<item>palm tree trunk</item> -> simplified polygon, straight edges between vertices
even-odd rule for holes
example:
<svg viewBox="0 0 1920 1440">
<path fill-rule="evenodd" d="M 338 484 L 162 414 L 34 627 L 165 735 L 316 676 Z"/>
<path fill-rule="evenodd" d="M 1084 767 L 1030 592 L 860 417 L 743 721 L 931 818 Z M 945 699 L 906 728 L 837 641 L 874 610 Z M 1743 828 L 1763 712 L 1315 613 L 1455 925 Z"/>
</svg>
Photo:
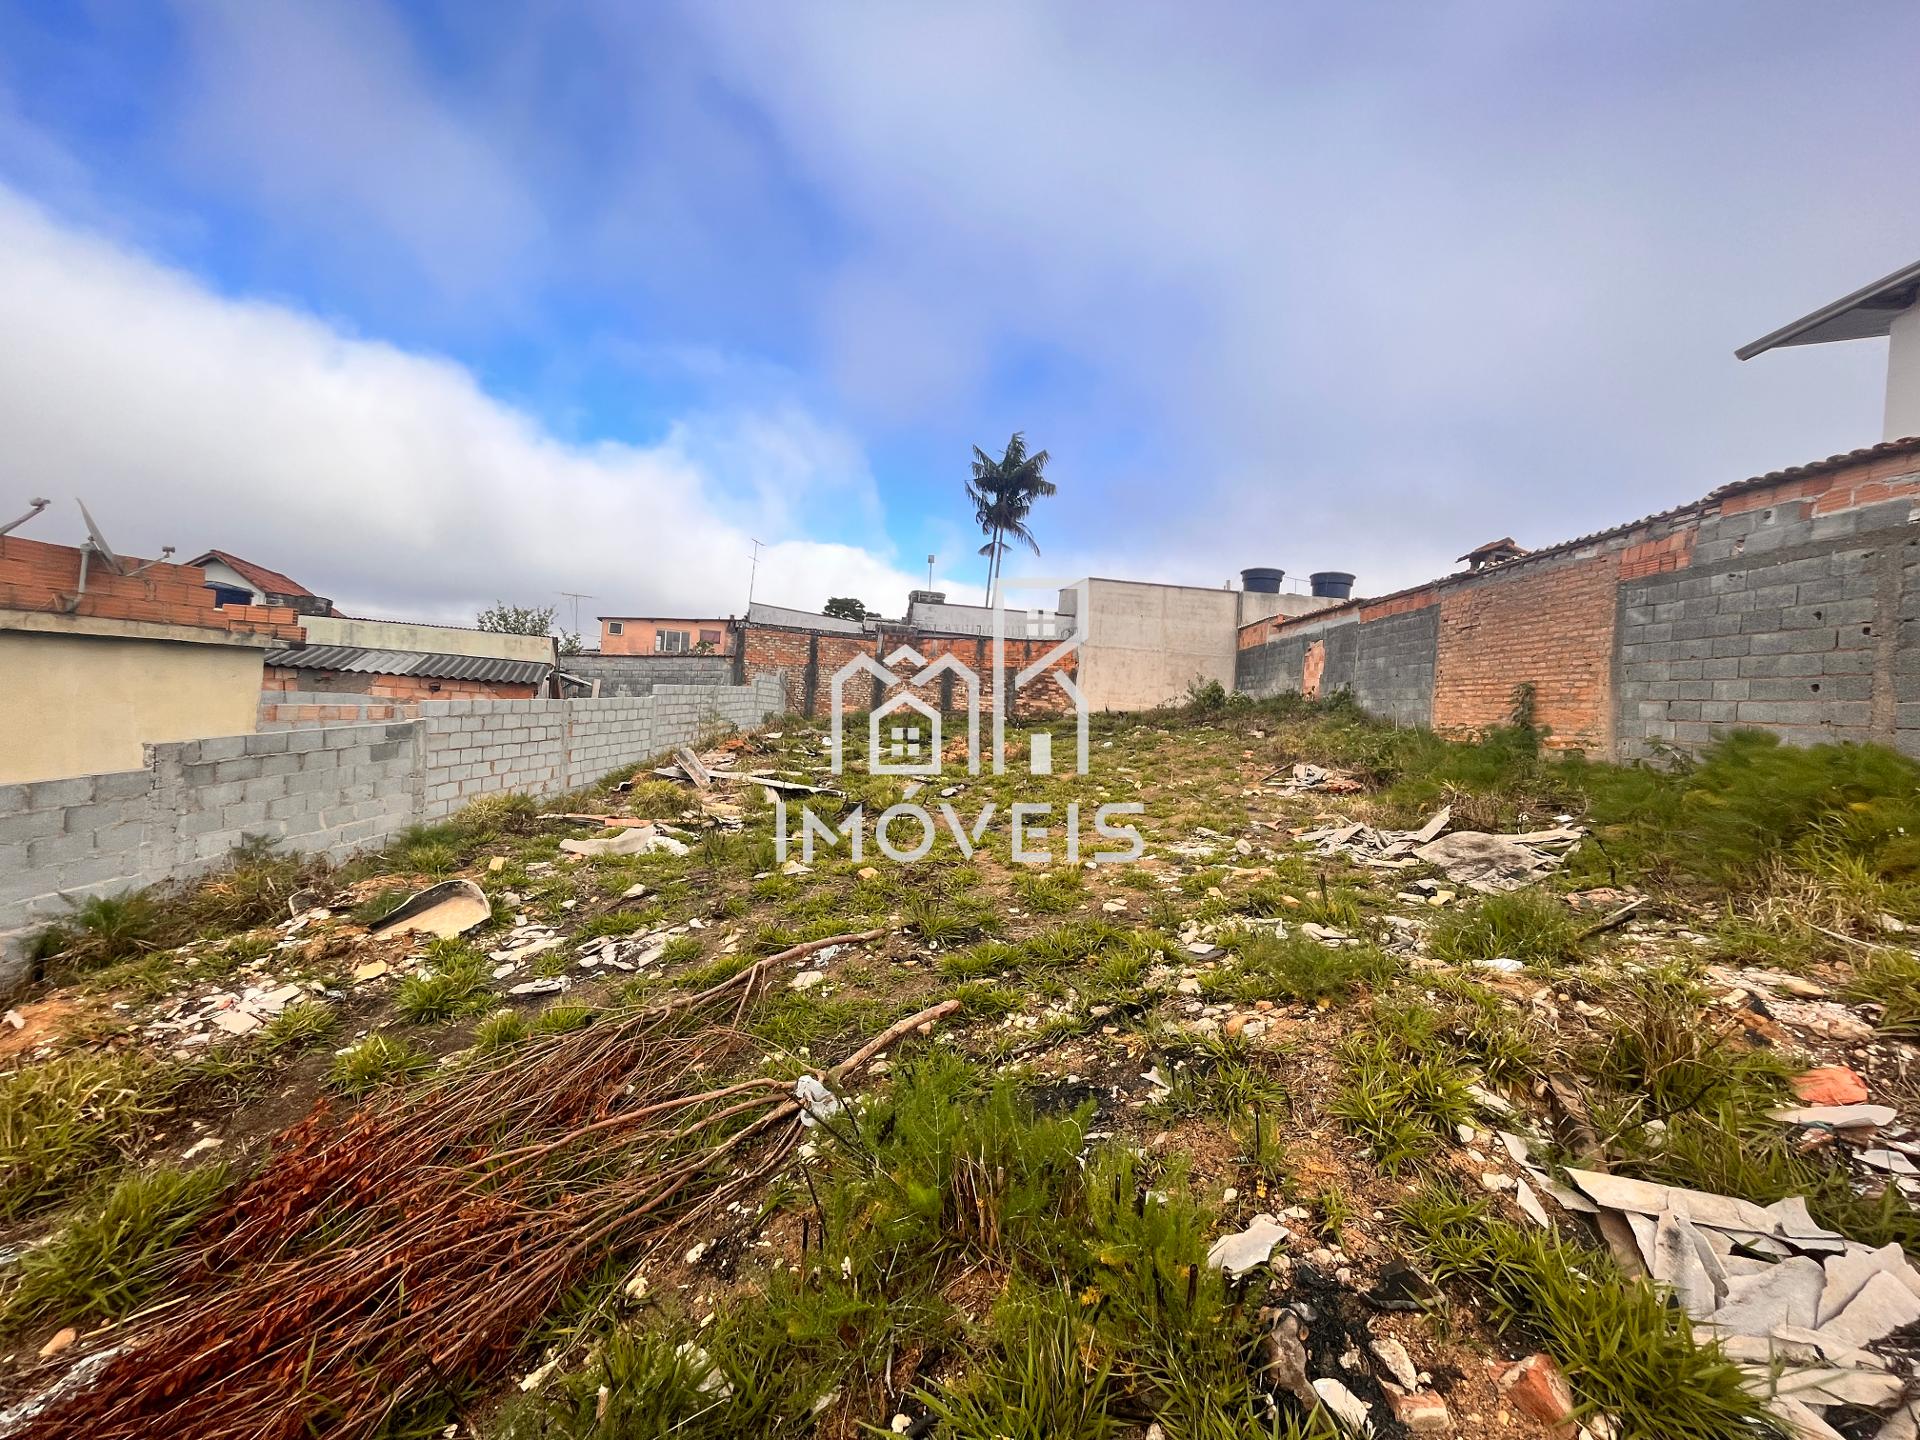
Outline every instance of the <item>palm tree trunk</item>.
<svg viewBox="0 0 1920 1440">
<path fill-rule="evenodd" d="M 999 572 L 1002 551 L 1000 527 L 996 526 L 990 538 L 989 573 L 987 585 L 986 602 L 990 608 L 995 604 L 995 588 Z"/>
</svg>

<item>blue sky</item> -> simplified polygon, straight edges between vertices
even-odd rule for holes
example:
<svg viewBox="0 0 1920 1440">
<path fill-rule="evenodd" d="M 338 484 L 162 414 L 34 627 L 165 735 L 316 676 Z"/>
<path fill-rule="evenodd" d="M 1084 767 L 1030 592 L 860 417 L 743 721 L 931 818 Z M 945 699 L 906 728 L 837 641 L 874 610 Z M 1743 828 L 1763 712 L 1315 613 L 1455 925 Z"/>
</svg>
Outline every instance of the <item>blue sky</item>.
<svg viewBox="0 0 1920 1440">
<path fill-rule="evenodd" d="M 894 614 L 934 551 L 941 583 L 960 592 L 981 578 L 962 488 L 970 444 L 999 445 L 1015 427 L 1052 452 L 1060 494 L 1035 514 L 1044 570 L 1220 584 L 1248 564 L 1352 570 L 1376 594 L 1450 569 L 1455 555 L 1498 534 L 1544 544 L 1683 501 L 1725 482 L 1878 439 L 1882 341 L 1732 360 L 1735 345 L 1920 255 L 1919 95 L 1874 57 L 1915 53 L 1920 15 L 1911 5 L 1445 3 L 1419 6 L 657 3 L 98 3 L 0 4 L 0 487 L 62 502 L 29 533 L 71 539 L 81 495 L 124 548 L 236 549 L 361 610 L 460 618 L 496 596 L 530 604 L 585 590 L 587 612 L 736 612 L 745 601 L 750 537 L 768 542 L 757 594 L 801 606 L 851 592 Z"/>
</svg>

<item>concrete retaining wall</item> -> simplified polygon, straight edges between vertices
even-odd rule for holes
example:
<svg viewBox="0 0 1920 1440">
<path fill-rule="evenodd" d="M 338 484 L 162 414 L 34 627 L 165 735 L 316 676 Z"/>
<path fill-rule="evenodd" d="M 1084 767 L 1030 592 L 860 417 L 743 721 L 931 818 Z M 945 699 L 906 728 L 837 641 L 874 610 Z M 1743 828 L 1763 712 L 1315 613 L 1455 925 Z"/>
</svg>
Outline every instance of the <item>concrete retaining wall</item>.
<svg viewBox="0 0 1920 1440">
<path fill-rule="evenodd" d="M 503 792 L 558 794 L 726 727 L 751 728 L 785 709 L 784 686 L 773 675 L 739 687 L 661 685 L 648 697 L 629 699 L 423 702 L 408 706 L 414 716 L 377 723 L 287 724 L 260 733 L 150 746 L 144 769 L 0 787 L 0 992 L 15 987 L 24 976 L 23 943 L 34 930 L 69 913 L 73 902 L 184 877 L 212 868 L 245 840 L 260 836 L 292 850 L 340 858 L 387 840 L 412 825 L 442 820 L 476 797 Z"/>
</svg>

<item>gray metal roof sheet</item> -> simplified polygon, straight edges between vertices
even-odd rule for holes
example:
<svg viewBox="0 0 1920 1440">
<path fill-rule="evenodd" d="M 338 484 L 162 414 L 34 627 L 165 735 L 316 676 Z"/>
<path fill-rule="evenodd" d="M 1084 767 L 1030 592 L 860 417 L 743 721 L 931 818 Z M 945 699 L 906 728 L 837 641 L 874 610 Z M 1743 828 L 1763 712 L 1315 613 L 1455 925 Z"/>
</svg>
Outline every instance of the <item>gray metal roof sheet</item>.
<svg viewBox="0 0 1920 1440">
<path fill-rule="evenodd" d="M 552 667 L 543 662 L 476 656 L 402 651 L 338 645 L 313 645 L 273 650 L 265 656 L 266 663 L 292 668 L 504 683 L 539 683 Z"/>
</svg>

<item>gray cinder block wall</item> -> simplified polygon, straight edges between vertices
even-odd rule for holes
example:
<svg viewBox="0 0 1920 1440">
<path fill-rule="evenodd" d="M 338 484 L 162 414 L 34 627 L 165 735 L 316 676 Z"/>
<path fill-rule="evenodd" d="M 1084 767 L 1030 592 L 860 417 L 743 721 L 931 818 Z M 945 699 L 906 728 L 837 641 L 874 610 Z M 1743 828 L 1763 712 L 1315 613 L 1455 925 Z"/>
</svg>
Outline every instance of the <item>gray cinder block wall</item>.
<svg viewBox="0 0 1920 1440">
<path fill-rule="evenodd" d="M 581 655 L 563 658 L 561 670 L 600 683 L 599 697 L 604 698 L 647 696 L 659 685 L 698 685 L 721 686 L 730 684 L 734 666 L 730 656 L 679 654 L 671 655 Z"/>
<path fill-rule="evenodd" d="M 1632 760 L 1672 747 L 1692 750 L 1743 728 L 1766 730 L 1793 744 L 1874 740 L 1920 756 L 1920 438 L 1901 440 L 1726 486 L 1701 501 L 1489 568 L 1292 621 L 1264 621 L 1242 629 L 1235 685 L 1252 695 L 1349 690 L 1369 711 L 1466 735 L 1507 718 L 1515 687 L 1528 683 L 1552 743 L 1578 746 L 1602 757 Z"/>
<path fill-rule="evenodd" d="M 417 718 L 380 723 L 282 727 L 254 734 L 151 746 L 141 770 L 0 787 L 0 990 L 11 990 L 25 977 L 25 940 L 83 900 L 185 877 L 213 868 L 243 841 L 258 836 L 295 851 L 341 858 L 389 839 L 412 825 L 439 821 L 479 796 L 501 792 L 560 793 L 725 728 L 752 729 L 785 709 L 785 681 L 770 673 L 745 686 L 660 685 L 647 697 L 629 699 L 420 702 Z"/>
</svg>

